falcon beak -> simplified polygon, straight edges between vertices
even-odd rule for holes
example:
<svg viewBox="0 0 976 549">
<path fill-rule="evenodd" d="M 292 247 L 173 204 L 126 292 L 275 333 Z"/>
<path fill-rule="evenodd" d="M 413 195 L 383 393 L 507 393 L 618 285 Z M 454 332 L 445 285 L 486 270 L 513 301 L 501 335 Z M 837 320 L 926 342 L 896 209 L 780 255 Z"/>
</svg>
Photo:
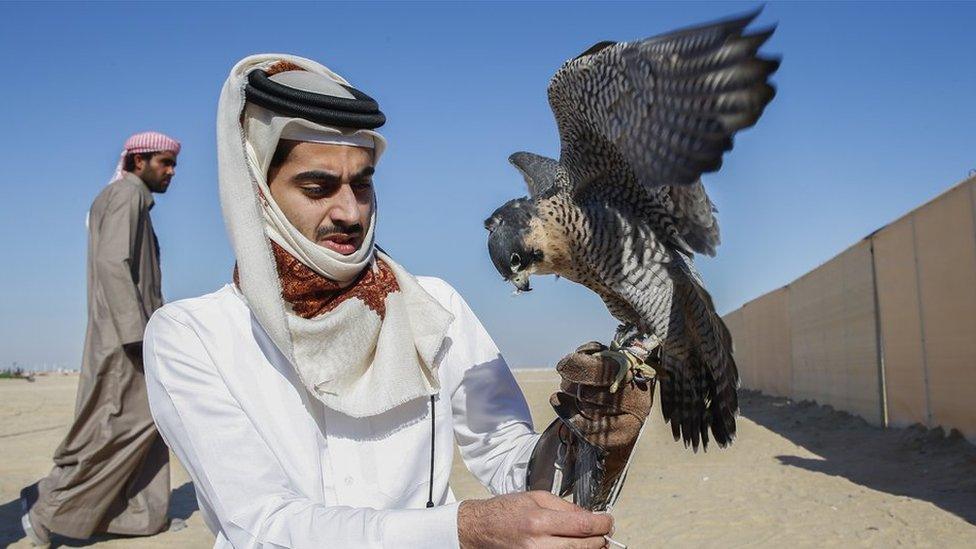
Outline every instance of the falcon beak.
<svg viewBox="0 0 976 549">
<path fill-rule="evenodd" d="M 526 271 L 521 271 L 511 276 L 510 281 L 516 288 L 520 292 L 527 292 L 532 290 L 529 283 L 529 275 Z"/>
</svg>

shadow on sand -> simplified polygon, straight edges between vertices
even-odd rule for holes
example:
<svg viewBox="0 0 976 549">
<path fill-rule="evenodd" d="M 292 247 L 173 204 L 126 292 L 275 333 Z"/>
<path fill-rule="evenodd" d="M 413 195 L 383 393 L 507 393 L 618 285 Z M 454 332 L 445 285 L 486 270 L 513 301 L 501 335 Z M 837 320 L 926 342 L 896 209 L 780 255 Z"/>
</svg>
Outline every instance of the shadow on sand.
<svg viewBox="0 0 976 549">
<path fill-rule="evenodd" d="M 3 503 L 0 507 L 0 547 L 6 547 L 14 542 L 19 540 L 24 537 L 20 521 L 22 514 L 21 502 L 19 498 Z"/>
<path fill-rule="evenodd" d="M 24 534 L 21 525 L 22 510 L 20 500 L 16 499 L 0 505 L 0 547 L 5 547 L 24 538 Z M 172 491 L 170 500 L 169 515 L 171 519 L 187 520 L 198 508 L 192 483 L 187 482 Z M 86 540 L 72 539 L 53 535 L 51 547 L 85 547 L 101 541 L 112 539 L 125 539 L 126 536 L 98 535 Z"/>
<path fill-rule="evenodd" d="M 169 515 L 171 519 L 175 519 L 188 520 L 191 515 L 198 510 L 198 505 L 193 486 L 191 482 L 187 482 L 172 491 L 169 508 Z"/>
<path fill-rule="evenodd" d="M 907 428 L 884 429 L 872 426 L 859 417 L 808 401 L 797 403 L 783 397 L 770 397 L 754 391 L 741 390 L 740 405 L 742 415 L 819 456 L 822 460 L 786 455 L 776 456 L 782 464 L 834 476 L 839 476 L 870 489 L 929 502 L 976 525 L 976 449 L 955 430 L 947 437 L 941 428 L 931 430 L 919 425 Z"/>
</svg>

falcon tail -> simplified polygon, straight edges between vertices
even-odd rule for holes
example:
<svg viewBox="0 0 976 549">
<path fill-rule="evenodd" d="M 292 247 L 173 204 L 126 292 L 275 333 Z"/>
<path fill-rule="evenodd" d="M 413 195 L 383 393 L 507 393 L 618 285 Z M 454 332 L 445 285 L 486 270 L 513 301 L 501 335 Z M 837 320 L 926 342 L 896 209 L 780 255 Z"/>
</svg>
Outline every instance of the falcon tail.
<svg viewBox="0 0 976 549">
<path fill-rule="evenodd" d="M 683 272 L 673 276 L 674 290 L 668 335 L 661 347 L 661 363 L 664 375 L 660 377 L 660 393 L 663 416 L 670 424 L 675 440 L 682 438 L 686 447 L 691 445 L 696 452 L 700 443 L 705 450 L 709 441 L 709 431 L 720 448 L 732 443 L 736 430 L 735 417 L 738 410 L 737 389 L 739 378 L 732 352 L 731 336 L 725 324 L 715 311 L 711 296 L 696 280 Z"/>
</svg>

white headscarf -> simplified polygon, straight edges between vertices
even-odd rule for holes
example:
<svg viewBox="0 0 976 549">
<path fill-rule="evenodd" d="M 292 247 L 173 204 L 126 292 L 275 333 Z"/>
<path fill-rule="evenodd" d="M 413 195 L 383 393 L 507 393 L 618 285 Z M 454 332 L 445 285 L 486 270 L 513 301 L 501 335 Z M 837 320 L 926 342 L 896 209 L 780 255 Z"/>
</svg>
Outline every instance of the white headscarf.
<svg viewBox="0 0 976 549">
<path fill-rule="evenodd" d="M 330 408 L 355 417 L 375 415 L 413 399 L 438 392 L 437 370 L 452 315 L 420 287 L 415 278 L 384 254 L 378 256 L 394 271 L 400 290 L 387 295 L 383 320 L 358 299 L 347 299 L 330 312 L 308 320 L 294 314 L 283 298 L 269 237 L 310 269 L 341 284 L 351 284 L 379 253 L 374 246 L 375 212 L 362 247 L 352 254 L 343 255 L 316 244 L 300 233 L 287 219 L 273 199 L 266 181 L 267 169 L 281 138 L 372 147 L 377 161 L 386 147 L 385 139 L 375 131 L 342 129 L 279 114 L 244 101 L 248 73 L 257 69 L 265 69 L 282 61 L 301 67 L 304 71 L 288 71 L 272 76 L 279 84 L 345 98 L 353 97 L 340 85 L 349 83 L 324 66 L 303 58 L 275 53 L 247 57 L 234 66 L 223 88 L 218 109 L 218 151 L 220 194 L 223 216 L 238 263 L 241 290 L 252 312 L 277 347 L 292 364 L 308 391 Z"/>
</svg>

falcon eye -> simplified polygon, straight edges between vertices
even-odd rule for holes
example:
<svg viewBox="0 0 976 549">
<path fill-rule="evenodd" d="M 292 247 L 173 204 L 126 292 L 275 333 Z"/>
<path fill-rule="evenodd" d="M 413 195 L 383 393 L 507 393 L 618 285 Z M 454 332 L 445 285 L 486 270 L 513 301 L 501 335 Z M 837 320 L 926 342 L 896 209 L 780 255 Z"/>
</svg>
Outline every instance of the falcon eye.
<svg viewBox="0 0 976 549">
<path fill-rule="evenodd" d="M 521 265 L 521 256 L 517 253 L 513 253 L 510 258 L 510 264 L 513 270 L 518 269 Z"/>
</svg>

